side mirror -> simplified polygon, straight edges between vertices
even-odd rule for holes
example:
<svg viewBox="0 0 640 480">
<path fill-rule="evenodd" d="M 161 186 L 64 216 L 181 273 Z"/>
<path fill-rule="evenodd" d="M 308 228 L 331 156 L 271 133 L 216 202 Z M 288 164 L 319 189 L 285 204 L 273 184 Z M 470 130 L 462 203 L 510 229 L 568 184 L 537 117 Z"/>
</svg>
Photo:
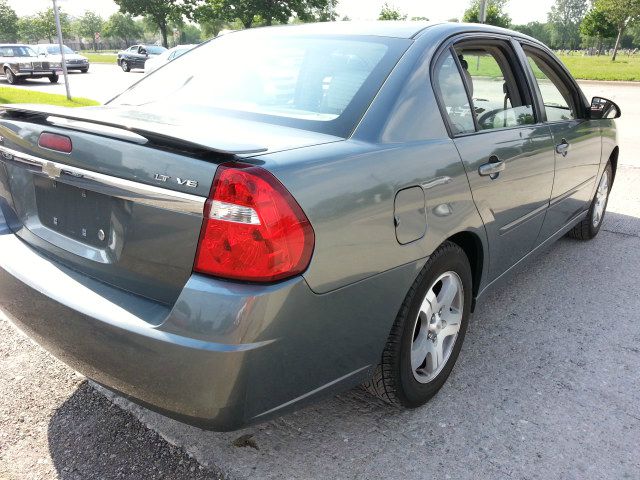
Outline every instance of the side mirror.
<svg viewBox="0 0 640 480">
<path fill-rule="evenodd" d="M 593 97 L 591 103 L 590 110 L 590 119 L 613 119 L 621 117 L 621 111 L 617 104 L 610 100 L 600 97 Z"/>
<path fill-rule="evenodd" d="M 46 53 L 43 52 L 38 55 L 42 56 L 46 56 Z"/>
</svg>

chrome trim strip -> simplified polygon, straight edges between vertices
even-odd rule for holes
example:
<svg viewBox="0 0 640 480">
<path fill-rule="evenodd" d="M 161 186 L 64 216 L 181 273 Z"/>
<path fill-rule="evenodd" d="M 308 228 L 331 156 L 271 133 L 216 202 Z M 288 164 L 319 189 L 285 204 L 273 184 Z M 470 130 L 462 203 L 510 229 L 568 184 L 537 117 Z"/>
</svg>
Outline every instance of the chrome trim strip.
<svg viewBox="0 0 640 480">
<path fill-rule="evenodd" d="M 595 180 L 596 176 L 593 176 L 588 179 L 570 190 L 562 194 L 555 198 L 550 200 L 550 206 L 552 206 L 563 201 L 575 193 L 584 188 L 591 182 Z"/>
<path fill-rule="evenodd" d="M 531 219 L 544 211 L 549 207 L 548 202 L 539 207 L 516 219 L 510 223 L 501 227 L 499 230 L 499 234 L 502 235 L 506 233 L 520 225 L 525 222 Z"/>
<path fill-rule="evenodd" d="M 45 120 L 49 123 L 55 126 L 100 135 L 131 142 L 142 145 L 148 143 L 148 139 L 143 136 L 125 129 L 99 124 L 75 120 L 54 116 L 50 116 Z"/>
<path fill-rule="evenodd" d="M 32 173 L 52 178 L 50 173 L 60 171 L 60 175 L 52 177 L 56 180 L 81 188 L 130 201 L 164 209 L 202 216 L 206 197 L 183 193 L 124 179 L 47 160 L 28 154 L 16 151 L 0 145 L 0 161 L 36 168 Z"/>
</svg>

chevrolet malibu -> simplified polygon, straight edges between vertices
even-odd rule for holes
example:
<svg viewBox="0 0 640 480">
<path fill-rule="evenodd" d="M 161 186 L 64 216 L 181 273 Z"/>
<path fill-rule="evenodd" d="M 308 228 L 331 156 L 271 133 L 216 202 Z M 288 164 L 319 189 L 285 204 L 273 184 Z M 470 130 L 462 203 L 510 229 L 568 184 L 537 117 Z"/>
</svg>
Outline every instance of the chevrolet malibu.
<svg viewBox="0 0 640 480">
<path fill-rule="evenodd" d="M 584 241 L 595 237 L 601 227 L 619 156 L 614 119 L 621 113 L 613 102 L 597 97 L 588 102 L 576 82 L 547 47 L 519 33 L 481 25 L 379 22 L 367 24 L 345 23 L 254 29 L 230 34 L 201 45 L 148 76 L 102 107 L 75 109 L 23 105 L 3 106 L 0 115 L 0 306 L 8 318 L 57 357 L 95 381 L 159 412 L 205 428 L 226 431 L 283 414 L 317 399 L 359 385 L 391 404 L 412 408 L 422 405 L 442 387 L 457 359 L 475 303 L 534 254 L 565 234 Z"/>
</svg>

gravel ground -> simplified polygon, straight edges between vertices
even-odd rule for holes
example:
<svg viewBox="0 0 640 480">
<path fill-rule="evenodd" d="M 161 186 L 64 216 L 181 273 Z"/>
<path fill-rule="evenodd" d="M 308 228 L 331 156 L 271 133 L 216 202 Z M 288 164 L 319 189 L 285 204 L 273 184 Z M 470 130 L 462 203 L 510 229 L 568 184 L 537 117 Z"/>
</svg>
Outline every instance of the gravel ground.
<svg viewBox="0 0 640 480">
<path fill-rule="evenodd" d="M 0 480 L 60 479 L 186 479 L 222 479 L 218 470 L 204 468 L 181 449 L 168 444 L 156 433 L 143 426 L 132 414 L 122 410 L 93 389 L 84 378 L 55 359 L 14 328 L 4 317 L 0 321 L 0 432 Z"/>
</svg>

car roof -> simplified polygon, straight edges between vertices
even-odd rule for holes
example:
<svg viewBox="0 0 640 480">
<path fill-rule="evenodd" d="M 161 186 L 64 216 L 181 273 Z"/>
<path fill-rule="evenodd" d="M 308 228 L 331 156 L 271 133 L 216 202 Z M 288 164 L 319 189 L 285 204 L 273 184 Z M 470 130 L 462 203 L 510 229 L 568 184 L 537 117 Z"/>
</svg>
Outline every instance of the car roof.
<svg viewBox="0 0 640 480">
<path fill-rule="evenodd" d="M 7 43 L 0 43 L 0 47 L 30 47 L 30 45 L 25 44 Z"/>
<path fill-rule="evenodd" d="M 241 33 L 249 31 L 256 31 L 269 29 L 269 33 L 287 35 L 287 34 L 296 35 L 362 35 L 405 38 L 412 38 L 424 29 L 436 24 L 435 22 L 417 21 L 338 21 L 336 22 L 325 22 L 267 27 L 261 27 L 248 30 L 241 30 L 227 33 L 227 35 Z"/>
<path fill-rule="evenodd" d="M 281 35 L 335 35 L 358 36 L 378 36 L 410 39 L 419 37 L 427 31 L 436 30 L 444 37 L 458 33 L 485 32 L 526 38 L 540 44 L 538 40 L 516 31 L 490 25 L 475 23 L 447 22 L 413 21 L 338 21 L 336 22 L 326 22 L 266 27 L 261 27 L 231 32 L 226 34 L 236 34 L 246 32 L 255 32 L 268 30 L 270 34 Z"/>
</svg>

